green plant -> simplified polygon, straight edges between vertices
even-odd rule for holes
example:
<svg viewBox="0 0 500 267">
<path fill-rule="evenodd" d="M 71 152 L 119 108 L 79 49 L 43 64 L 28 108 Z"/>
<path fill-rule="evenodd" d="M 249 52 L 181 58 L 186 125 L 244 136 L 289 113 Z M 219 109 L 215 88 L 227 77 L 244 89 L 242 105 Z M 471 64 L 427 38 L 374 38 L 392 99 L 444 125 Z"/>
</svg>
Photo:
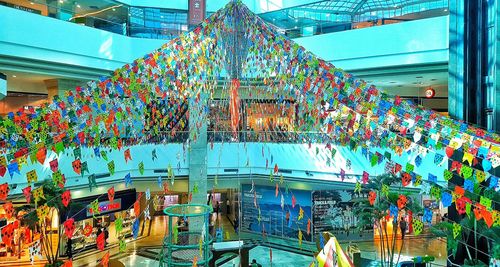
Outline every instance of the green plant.
<svg viewBox="0 0 500 267">
<path fill-rule="evenodd" d="M 401 252 L 405 242 L 405 234 L 403 231 L 401 245 L 398 250 L 396 246 L 397 233 L 399 228 L 398 225 L 399 220 L 392 220 L 393 235 L 389 235 L 387 221 L 385 220 L 391 205 L 398 206 L 398 200 L 401 195 L 407 196 L 408 201 L 403 209 L 399 209 L 400 214 L 409 210 L 415 214 L 421 212 L 422 208 L 419 204 L 412 200 L 409 194 L 401 193 L 401 187 L 398 193 L 390 192 L 384 193 L 383 185 L 390 186 L 399 184 L 399 179 L 390 174 L 384 174 L 369 180 L 364 188 L 376 193 L 376 201 L 371 205 L 368 200 L 358 203 L 355 208 L 355 213 L 358 218 L 358 228 L 361 232 L 367 225 L 371 226 L 374 225 L 377 227 L 380 240 L 379 244 L 380 248 L 380 260 L 381 266 L 393 266 L 398 264 Z"/>
<path fill-rule="evenodd" d="M 50 209 L 48 216 L 51 219 L 56 211 L 59 215 L 60 220 L 67 218 L 67 214 L 69 214 L 71 210 L 77 210 L 82 208 L 82 204 L 77 204 L 70 200 L 68 207 L 65 207 L 62 202 L 61 195 L 66 190 L 59 187 L 52 182 L 47 180 L 37 187 L 43 186 L 44 199 L 40 199 L 36 205 L 35 200 L 32 196 L 29 204 L 17 208 L 17 211 L 24 210 L 26 213 L 21 220 L 26 225 L 31 229 L 39 229 L 41 236 L 41 242 L 42 250 L 48 262 L 46 266 L 50 266 L 57 267 L 62 265 L 62 261 L 58 260 L 60 244 L 63 236 L 63 227 L 59 224 L 57 231 L 57 236 L 55 236 L 54 231 L 51 230 L 51 226 L 49 221 L 43 219 L 39 220 L 36 210 L 37 207 L 46 204 Z M 54 246 L 58 248 L 54 252 Z"/>
</svg>

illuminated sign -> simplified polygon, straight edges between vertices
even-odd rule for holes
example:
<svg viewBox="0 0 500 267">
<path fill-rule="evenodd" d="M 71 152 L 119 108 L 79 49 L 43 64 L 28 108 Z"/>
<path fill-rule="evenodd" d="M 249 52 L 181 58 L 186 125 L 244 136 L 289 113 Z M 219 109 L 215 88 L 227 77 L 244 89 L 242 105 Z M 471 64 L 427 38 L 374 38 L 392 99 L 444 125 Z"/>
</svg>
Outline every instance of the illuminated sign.
<svg viewBox="0 0 500 267">
<path fill-rule="evenodd" d="M 205 0 L 189 0 L 189 10 L 188 8 L 189 19 L 188 21 L 190 25 L 196 25 L 202 22 L 205 18 L 205 11 L 206 13 L 205 7 L 206 5 Z"/>
<path fill-rule="evenodd" d="M 434 89 L 430 87 L 431 88 L 427 88 L 425 91 L 425 97 L 428 98 L 433 98 L 435 95 L 435 91 Z"/>
<path fill-rule="evenodd" d="M 97 214 L 102 214 L 111 212 L 121 210 L 121 200 L 119 197 L 118 199 L 114 199 L 113 202 L 108 201 L 104 201 L 99 203 L 99 213 Z M 87 206 L 87 217 L 88 217 L 92 216 L 94 212 L 93 212 L 92 208 L 88 205 Z"/>
</svg>

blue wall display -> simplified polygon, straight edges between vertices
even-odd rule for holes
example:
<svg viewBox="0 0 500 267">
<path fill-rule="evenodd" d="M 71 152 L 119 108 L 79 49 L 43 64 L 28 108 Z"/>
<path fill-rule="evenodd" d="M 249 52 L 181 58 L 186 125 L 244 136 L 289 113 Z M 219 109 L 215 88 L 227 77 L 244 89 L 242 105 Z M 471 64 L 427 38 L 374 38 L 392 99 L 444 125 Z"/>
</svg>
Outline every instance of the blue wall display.
<svg viewBox="0 0 500 267">
<path fill-rule="evenodd" d="M 275 187 L 261 186 L 255 184 L 255 195 L 252 191 L 252 185 L 242 185 L 242 215 L 241 230 L 262 233 L 263 231 L 268 235 L 298 239 L 299 228 L 302 232 L 304 241 L 312 241 L 310 234 L 307 234 L 308 219 L 311 219 L 311 227 L 310 231 L 313 232 L 311 209 L 311 191 L 297 190 L 289 190 L 288 195 L 283 187 L 276 198 Z M 298 220 L 300 208 L 304 211 L 303 218 Z M 283 194 L 284 200 L 284 208 L 281 207 L 281 194 Z M 296 201 L 295 207 L 292 207 L 292 196 L 294 196 Z M 254 197 L 258 206 L 257 209 L 254 204 Z M 260 223 L 259 220 L 259 208 L 260 210 Z"/>
</svg>

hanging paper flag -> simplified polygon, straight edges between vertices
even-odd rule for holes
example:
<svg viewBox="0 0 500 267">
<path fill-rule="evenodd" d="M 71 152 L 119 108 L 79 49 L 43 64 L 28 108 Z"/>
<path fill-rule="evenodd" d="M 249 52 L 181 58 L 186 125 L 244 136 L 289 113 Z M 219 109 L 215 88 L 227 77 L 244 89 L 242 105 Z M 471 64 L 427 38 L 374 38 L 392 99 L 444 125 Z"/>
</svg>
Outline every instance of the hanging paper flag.
<svg viewBox="0 0 500 267">
<path fill-rule="evenodd" d="M 415 159 L 415 164 L 418 168 L 422 163 L 422 158 L 419 156 L 418 155 Z"/>
<path fill-rule="evenodd" d="M 144 219 L 151 220 L 149 208 L 149 206 L 146 206 L 145 210 L 144 211 Z"/>
<path fill-rule="evenodd" d="M 86 162 L 82 162 L 81 165 L 81 172 L 82 178 L 85 172 L 88 173 L 89 173 L 88 167 L 88 163 L 85 161 Z"/>
<path fill-rule="evenodd" d="M 198 259 L 197 255 L 194 255 L 192 267 L 197 267 L 197 263 Z"/>
<path fill-rule="evenodd" d="M 31 199 L 31 188 L 32 190 L 31 186 L 29 186 L 25 188 L 22 191 L 24 196 L 25 196 L 27 204 L 28 203 L 30 203 Z"/>
<path fill-rule="evenodd" d="M 376 199 L 376 192 L 374 191 L 370 191 L 368 197 L 368 198 L 370 205 L 372 205 L 373 206 Z"/>
<path fill-rule="evenodd" d="M 75 228 L 74 223 L 74 219 L 72 218 L 70 218 L 63 223 L 66 237 L 69 239 L 71 239 L 73 236 Z"/>
<path fill-rule="evenodd" d="M 40 240 L 36 240 L 29 248 L 29 253 L 31 264 L 32 266 L 34 263 L 35 257 L 39 258 L 37 259 L 42 259 L 43 257 L 41 251 L 41 247 Z M 6 242 L 4 241 L 4 243 L 8 243 Z M 3 237 L 3 232 L 2 235 Z"/>
<path fill-rule="evenodd" d="M 486 178 L 486 173 L 482 171 L 478 170 L 475 170 L 474 175 L 475 173 L 476 182 L 478 183 L 482 183 Z"/>
<path fill-rule="evenodd" d="M 493 218 L 491 212 L 486 209 L 483 208 L 481 211 L 481 215 L 485 222 L 489 229 L 493 224 Z"/>
<path fill-rule="evenodd" d="M 111 161 L 107 164 L 109 172 L 110 172 L 110 175 L 113 175 L 115 171 L 115 165 L 113 160 Z"/>
<path fill-rule="evenodd" d="M 460 170 L 460 174 L 466 179 L 472 177 L 473 171 L 474 170 L 470 167 L 465 165 L 463 165 Z"/>
<path fill-rule="evenodd" d="M 157 179 L 157 183 L 159 188 L 162 189 L 163 187 L 163 183 L 162 178 L 160 175 Z"/>
<path fill-rule="evenodd" d="M 417 187 L 421 185 L 422 180 L 422 176 L 418 175 L 415 175 L 414 180 L 412 180 L 413 184 L 413 185 Z"/>
<path fill-rule="evenodd" d="M 32 170 L 26 173 L 27 179 L 28 184 L 34 183 L 38 181 L 38 178 L 37 173 L 35 169 Z"/>
<path fill-rule="evenodd" d="M 304 214 L 304 210 L 300 207 L 299 206 L 299 210 L 298 221 L 299 221 L 303 218 Z"/>
<path fill-rule="evenodd" d="M 59 159 L 55 158 L 53 160 L 49 162 L 50 168 L 52 171 L 53 172 L 57 171 L 58 167 L 58 160 Z"/>
<path fill-rule="evenodd" d="M 398 217 L 398 207 L 392 204 L 391 204 L 389 208 L 389 216 L 394 218 L 392 219 L 395 221 L 396 221 Z"/>
<path fill-rule="evenodd" d="M 284 178 L 282 174 L 280 175 L 280 179 L 279 183 L 282 184 L 284 183 Z"/>
<path fill-rule="evenodd" d="M 110 256 L 109 251 L 102 257 L 101 262 L 102 266 L 104 267 L 108 267 L 109 265 L 109 260 Z"/>
<path fill-rule="evenodd" d="M 83 234 L 87 237 L 89 237 L 92 233 L 93 232 L 93 228 L 90 224 L 86 224 L 83 230 Z"/>
<path fill-rule="evenodd" d="M 279 171 L 278 165 L 276 164 L 275 163 L 274 170 L 274 174 L 277 174 Z"/>
<path fill-rule="evenodd" d="M 423 230 L 424 225 L 423 222 L 420 221 L 416 219 L 414 221 L 413 219 L 412 226 L 414 231 L 414 235 L 416 236 L 420 235 L 420 234 Z"/>
<path fill-rule="evenodd" d="M 489 188 L 496 190 L 497 186 L 498 188 L 499 181 L 498 177 L 494 176 L 491 176 L 489 182 Z"/>
<path fill-rule="evenodd" d="M 39 163 L 43 165 L 45 161 L 46 157 L 46 153 L 47 151 L 46 147 L 41 147 L 41 149 L 40 147 L 36 153 L 36 159 L 37 159 Z"/>
<path fill-rule="evenodd" d="M 67 190 L 61 194 L 61 201 L 64 206 L 64 207 L 68 207 L 69 203 L 71 200 L 71 193 L 69 189 Z"/>
<path fill-rule="evenodd" d="M 13 207 L 13 206 L 12 202 L 8 202 L 4 204 L 3 205 L 3 206 L 7 220 L 10 220 L 12 218 L 15 211 Z"/>
<path fill-rule="evenodd" d="M 300 229 L 299 228 L 298 237 L 299 247 L 300 249 L 302 245 L 302 241 L 303 235 Z"/>
<path fill-rule="evenodd" d="M 442 192 L 441 196 L 441 200 L 442 204 L 444 207 L 448 207 L 451 206 L 452 200 L 452 195 L 450 193 L 446 192 Z"/>
<path fill-rule="evenodd" d="M 280 207 L 281 205 L 282 210 L 284 210 L 285 201 L 284 198 L 283 194 L 281 194 Z"/>
<path fill-rule="evenodd" d="M 487 159 L 483 159 L 482 162 L 482 167 L 485 172 L 487 172 L 491 170 L 492 165 L 491 161 L 490 161 Z"/>
<path fill-rule="evenodd" d="M 119 240 L 119 252 L 121 253 L 126 251 L 126 243 L 124 239 L 122 238 L 120 239 Z"/>
<path fill-rule="evenodd" d="M 276 183 L 275 190 L 275 197 L 277 197 L 279 192 L 279 188 L 278 183 Z"/>
<path fill-rule="evenodd" d="M 351 163 L 350 159 L 347 159 L 346 162 L 346 166 L 349 171 L 351 168 Z"/>
<path fill-rule="evenodd" d="M 65 179 L 64 179 L 62 174 L 60 170 L 58 170 L 52 174 L 52 180 L 55 186 L 59 186 L 59 187 L 63 188 L 65 183 Z"/>
<path fill-rule="evenodd" d="M 454 239 L 456 239 L 461 235 L 462 227 L 461 225 L 454 222 L 453 225 L 453 235 Z"/>
<path fill-rule="evenodd" d="M 73 151 L 74 158 L 76 159 L 80 159 L 81 157 L 81 149 L 80 147 L 76 147 Z"/>
<path fill-rule="evenodd" d="M 407 186 L 409 185 L 412 179 L 410 173 L 407 172 L 403 172 L 401 173 L 402 185 L 406 187 Z"/>
<path fill-rule="evenodd" d="M 360 193 L 362 188 L 361 187 L 361 183 L 358 181 L 356 181 L 354 192 Z"/>
<path fill-rule="evenodd" d="M 89 176 L 88 175 L 89 191 L 92 192 L 92 187 L 97 188 L 97 184 L 96 179 L 94 174 L 93 174 Z"/>
<path fill-rule="evenodd" d="M 20 174 L 20 172 L 18 162 L 14 161 L 15 162 L 10 163 L 7 168 L 8 168 L 9 173 L 11 177 L 12 178 L 15 173 Z"/>
<path fill-rule="evenodd" d="M 104 231 L 102 232 L 98 235 L 96 239 L 97 247 L 99 250 L 103 251 L 105 246 L 105 235 Z"/>
<path fill-rule="evenodd" d="M 149 201 L 151 197 L 151 193 L 149 188 L 147 188 L 145 193 L 146 201 Z"/>
<path fill-rule="evenodd" d="M 18 158 L 17 157 L 17 162 L 19 167 L 19 171 L 24 165 L 27 165 L 27 158 L 26 156 L 22 156 Z"/>
<path fill-rule="evenodd" d="M 110 188 L 109 188 L 107 192 L 108 196 L 108 198 L 109 202 L 113 202 L 115 194 L 115 191 L 114 186 Z"/>
<path fill-rule="evenodd" d="M 75 173 L 80 174 L 81 174 L 81 163 L 80 159 L 77 159 L 72 162 L 73 171 L 74 169 Z"/>
<path fill-rule="evenodd" d="M 389 186 L 385 184 L 383 184 L 381 189 L 381 193 L 387 198 L 389 193 Z"/>
<path fill-rule="evenodd" d="M 127 173 L 124 178 L 126 188 L 127 187 L 128 187 L 132 185 L 132 181 L 130 173 Z"/>
<path fill-rule="evenodd" d="M 431 196 L 433 196 L 436 200 L 440 200 L 441 196 L 441 187 L 436 185 L 435 185 L 431 187 L 431 193 L 430 191 Z"/>
<path fill-rule="evenodd" d="M 132 160 L 131 156 L 130 149 L 126 149 L 124 152 L 124 157 L 127 164 L 128 162 L 128 160 Z"/>
<path fill-rule="evenodd" d="M 100 214 L 99 205 L 98 199 L 96 199 L 89 204 L 90 212 L 95 219 L 95 214 Z"/>
<path fill-rule="evenodd" d="M 441 163 L 442 161 L 443 163 L 444 156 L 440 154 L 437 154 L 436 152 L 434 159 L 434 163 L 437 165 Z"/>
<path fill-rule="evenodd" d="M 292 208 L 294 208 L 296 204 L 296 199 L 294 195 L 292 193 Z"/>
<path fill-rule="evenodd" d="M 116 219 L 114 223 L 115 225 L 115 230 L 118 234 L 119 233 L 122 231 L 123 227 L 123 219 L 120 217 Z"/>
<path fill-rule="evenodd" d="M 424 211 L 422 221 L 425 223 L 426 222 L 430 224 L 432 221 L 432 217 L 433 215 L 432 210 L 428 209 L 429 208 L 424 208 Z"/>
<path fill-rule="evenodd" d="M 108 159 L 106 151 L 102 150 L 104 151 L 100 151 L 101 157 L 107 161 L 108 161 Z"/>
<path fill-rule="evenodd" d="M 144 163 L 141 161 L 138 166 L 139 171 L 142 176 L 144 173 Z"/>
<path fill-rule="evenodd" d="M 487 209 L 491 209 L 492 204 L 492 200 L 484 196 L 480 196 L 480 204 L 486 207 Z"/>
<path fill-rule="evenodd" d="M 428 177 L 429 182 L 436 183 L 437 183 L 437 176 L 430 173 L 429 172 Z M 449 172 L 452 176 L 452 172 L 447 171 L 449 170 L 443 170 L 445 171 L 444 174 L 445 180 L 446 178 L 446 174 L 447 176 L 446 172 Z"/>
<path fill-rule="evenodd" d="M 153 149 L 152 152 L 152 159 L 154 162 L 157 158 L 156 149 Z"/>
<path fill-rule="evenodd" d="M 133 223 L 132 230 L 133 234 L 133 238 L 136 239 L 137 239 L 139 231 L 139 220 L 140 219 L 136 218 Z"/>
<path fill-rule="evenodd" d="M 474 192 L 474 182 L 470 180 L 466 180 L 468 179 L 464 180 L 464 186 L 463 184 L 464 189 L 472 193 Z"/>
<path fill-rule="evenodd" d="M 48 216 L 49 212 L 49 208 L 46 203 L 37 207 L 36 212 L 38 219 L 39 223 L 40 223 L 44 222 L 46 217 Z"/>
<path fill-rule="evenodd" d="M 73 267 L 73 264 L 71 259 L 70 259 L 66 261 L 60 266 L 62 267 Z"/>
<path fill-rule="evenodd" d="M 398 207 L 399 209 L 403 209 L 406 206 L 407 202 L 408 201 L 406 196 L 404 195 L 399 195 L 397 202 Z"/>
<path fill-rule="evenodd" d="M 140 214 L 140 205 L 139 200 L 136 200 L 134 204 L 134 211 L 136 218 L 138 218 Z"/>
<path fill-rule="evenodd" d="M 32 192 L 33 198 L 34 196 L 35 205 L 37 205 L 38 201 L 42 200 L 40 199 L 45 199 L 45 198 L 43 190 L 43 186 L 40 186 L 40 187 L 33 190 Z"/>
</svg>

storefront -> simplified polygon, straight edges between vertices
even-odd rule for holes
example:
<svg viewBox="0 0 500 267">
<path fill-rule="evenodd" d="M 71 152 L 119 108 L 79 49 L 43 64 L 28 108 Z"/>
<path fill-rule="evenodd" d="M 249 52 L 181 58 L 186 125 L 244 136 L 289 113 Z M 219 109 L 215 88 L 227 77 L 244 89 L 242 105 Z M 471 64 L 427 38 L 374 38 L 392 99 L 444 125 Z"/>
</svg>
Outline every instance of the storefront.
<svg viewBox="0 0 500 267">
<path fill-rule="evenodd" d="M 115 197 L 113 201 L 109 201 L 107 195 L 103 195 L 99 197 L 99 213 L 95 215 L 93 210 L 89 207 L 90 203 L 95 200 L 96 196 L 77 199 L 73 200 L 86 209 L 83 211 L 70 211 L 69 216 L 75 218 L 75 231 L 71 241 L 73 254 L 74 255 L 83 251 L 96 248 L 96 238 L 101 232 L 105 232 L 107 236 L 107 244 L 116 244 L 121 237 L 127 238 L 132 236 L 132 224 L 135 219 L 134 204 L 137 198 L 137 194 L 135 189 L 128 190 L 120 191 L 115 192 Z M 114 223 L 117 218 L 123 218 L 123 229 L 120 233 L 116 233 Z M 60 244 L 60 255 L 66 255 L 68 239 L 65 236 Z M 65 218 L 61 218 L 61 223 L 65 222 Z"/>
</svg>

